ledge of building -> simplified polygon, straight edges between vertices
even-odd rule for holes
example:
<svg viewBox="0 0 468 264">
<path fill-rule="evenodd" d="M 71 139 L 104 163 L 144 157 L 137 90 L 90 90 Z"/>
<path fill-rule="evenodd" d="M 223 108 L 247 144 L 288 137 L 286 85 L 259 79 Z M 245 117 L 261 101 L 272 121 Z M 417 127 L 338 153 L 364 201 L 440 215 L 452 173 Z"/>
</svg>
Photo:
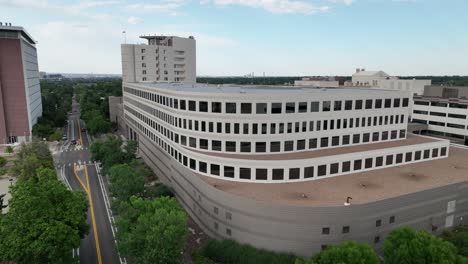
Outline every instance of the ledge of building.
<svg viewBox="0 0 468 264">
<path fill-rule="evenodd" d="M 468 182 L 468 150 L 457 147 L 450 147 L 448 158 L 416 163 L 402 166 L 380 169 L 371 171 L 302 182 L 272 184 L 239 182 L 229 181 L 198 175 L 205 182 L 218 190 L 262 202 L 300 206 L 314 206 L 318 207 L 333 206 L 343 206 L 347 197 L 352 197 L 351 204 L 363 204 L 382 200 L 463 182 Z"/>
</svg>

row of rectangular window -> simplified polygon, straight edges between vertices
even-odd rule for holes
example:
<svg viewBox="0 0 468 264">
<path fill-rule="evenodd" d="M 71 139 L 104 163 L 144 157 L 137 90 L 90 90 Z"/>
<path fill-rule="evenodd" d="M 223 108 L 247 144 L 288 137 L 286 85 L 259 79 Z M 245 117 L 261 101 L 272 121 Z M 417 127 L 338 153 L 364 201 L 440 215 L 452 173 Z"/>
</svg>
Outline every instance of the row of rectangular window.
<svg viewBox="0 0 468 264">
<path fill-rule="evenodd" d="M 176 117 L 173 124 L 175 127 L 200 132 L 232 134 L 283 134 L 333 130 L 364 127 L 371 127 L 397 124 L 404 123 L 405 119 L 405 114 L 399 115 L 391 115 L 368 117 L 362 117 L 339 119 L 324 120 L 304 121 L 280 123 L 228 123 L 194 120 Z"/>
<path fill-rule="evenodd" d="M 388 166 L 427 159 L 447 156 L 447 147 L 442 147 L 411 152 L 392 154 L 381 156 L 342 162 L 301 168 L 275 168 L 271 169 L 263 168 L 249 168 L 239 167 L 239 178 L 246 180 L 255 180 L 264 181 L 268 180 L 269 171 L 271 171 L 271 177 L 272 181 L 289 179 L 290 180 L 297 180 L 301 178 L 300 175 L 302 169 L 304 179 L 318 177 L 331 176 L 340 173 L 341 166 L 341 173 L 346 173 L 359 171 L 365 169 L 376 168 L 384 166 Z M 235 178 L 236 167 L 232 166 L 225 166 L 217 164 L 210 164 L 206 162 L 193 159 L 188 157 L 177 151 L 139 123 L 131 118 L 129 119 L 148 137 L 164 149 L 173 157 L 185 166 L 195 171 L 206 174 L 219 177 L 220 176 L 227 178 Z M 285 177 L 285 171 L 288 171 L 288 178 Z"/>
<path fill-rule="evenodd" d="M 273 134 L 296 133 L 341 129 L 389 125 L 404 123 L 405 119 L 405 114 L 368 117 L 359 117 L 346 119 L 305 121 L 281 123 L 263 123 L 259 124 L 253 123 L 228 123 L 194 120 L 182 118 L 174 117 L 156 109 L 146 109 L 148 106 L 142 106 L 141 109 L 150 114 L 167 123 L 176 127 L 196 131 L 213 133 L 236 134 Z M 125 105 L 125 110 L 132 111 L 129 107 Z M 138 103 L 130 100 L 130 103 Z"/>
<path fill-rule="evenodd" d="M 412 121 L 416 123 L 427 124 L 436 126 L 452 128 L 459 129 L 468 129 L 468 126 L 467 126 L 460 124 L 445 123 L 445 122 L 423 120 L 414 118 Z"/>
<path fill-rule="evenodd" d="M 414 114 L 429 115 L 436 116 L 453 118 L 462 119 L 467 119 L 467 115 L 457 114 L 448 113 L 429 111 L 418 110 L 414 110 L 413 112 Z"/>
<path fill-rule="evenodd" d="M 307 102 L 295 102 L 251 103 L 240 103 L 239 110 L 237 102 L 213 102 L 189 100 L 172 98 L 148 92 L 126 87 L 124 87 L 124 91 L 140 97 L 171 108 L 190 111 L 233 114 L 282 114 L 316 112 L 342 111 L 353 110 L 364 110 L 391 108 L 408 107 L 409 102 L 409 98 L 365 99 L 367 100 L 341 100 L 331 101 L 331 100 Z M 211 109 L 208 108 L 211 104 Z"/>
<path fill-rule="evenodd" d="M 281 141 L 274 141 L 269 143 L 269 152 L 287 152 L 297 150 L 297 151 L 309 149 L 324 148 L 350 145 L 364 143 L 392 140 L 400 138 L 401 139 L 406 137 L 406 130 L 394 130 L 390 132 L 386 131 L 380 132 L 367 133 L 348 135 L 306 139 Z M 258 153 L 263 153 L 267 152 L 267 142 L 244 142 L 213 140 L 191 137 L 172 132 L 140 113 L 131 108 L 126 108 L 129 112 L 175 143 L 194 148 L 198 148 L 204 150 L 232 152 L 236 152 L 249 153 L 253 152 Z"/>
<path fill-rule="evenodd" d="M 432 106 L 439 107 L 445 107 L 463 109 L 468 109 L 468 105 L 467 104 L 457 103 L 453 103 L 434 101 L 427 101 L 415 100 L 414 103 L 416 105 Z"/>
<path fill-rule="evenodd" d="M 331 232 L 331 228 L 329 227 L 323 227 L 322 230 L 322 235 L 329 235 Z M 350 233 L 350 226 L 343 226 L 342 228 L 342 232 L 340 233 L 347 234 L 345 233 Z M 395 216 L 390 216 L 389 219 L 389 223 L 391 224 L 395 223 Z M 376 227 L 380 227 L 382 225 L 382 221 L 383 220 L 379 219 L 377 220 L 376 221 Z"/>
<path fill-rule="evenodd" d="M 390 132 L 388 131 L 358 134 L 315 138 L 294 140 L 265 142 L 225 141 L 218 140 L 198 139 L 193 137 L 189 137 L 175 133 L 174 140 L 175 143 L 179 143 L 184 146 L 188 146 L 192 148 L 198 148 L 204 150 L 232 152 L 251 153 L 281 152 L 298 151 L 302 150 L 343 146 L 347 146 L 352 144 L 356 144 L 402 139 L 406 137 L 406 130 L 394 130 Z"/>
</svg>

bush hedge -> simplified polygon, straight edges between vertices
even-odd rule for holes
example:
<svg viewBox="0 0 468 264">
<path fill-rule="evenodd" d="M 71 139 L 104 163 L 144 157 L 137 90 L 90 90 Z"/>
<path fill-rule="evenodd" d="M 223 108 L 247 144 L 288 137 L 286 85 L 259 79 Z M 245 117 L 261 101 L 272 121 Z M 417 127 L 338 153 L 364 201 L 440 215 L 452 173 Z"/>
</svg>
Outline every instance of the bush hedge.
<svg viewBox="0 0 468 264">
<path fill-rule="evenodd" d="M 230 264 L 294 264 L 297 258 L 297 257 L 291 254 L 279 253 L 258 249 L 248 245 L 242 245 L 230 240 L 224 240 L 220 241 L 214 240 L 210 240 L 202 250 L 202 255 L 217 263 Z"/>
</svg>

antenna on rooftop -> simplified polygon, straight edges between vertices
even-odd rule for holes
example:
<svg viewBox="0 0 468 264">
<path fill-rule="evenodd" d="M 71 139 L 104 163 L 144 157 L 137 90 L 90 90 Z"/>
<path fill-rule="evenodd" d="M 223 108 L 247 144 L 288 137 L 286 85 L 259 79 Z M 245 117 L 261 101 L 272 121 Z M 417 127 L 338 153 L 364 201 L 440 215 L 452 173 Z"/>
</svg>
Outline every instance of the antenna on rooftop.
<svg viewBox="0 0 468 264">
<path fill-rule="evenodd" d="M 126 31 L 124 31 L 126 30 L 122 31 L 122 33 L 124 36 L 124 44 L 128 43 L 127 42 Z"/>
</svg>

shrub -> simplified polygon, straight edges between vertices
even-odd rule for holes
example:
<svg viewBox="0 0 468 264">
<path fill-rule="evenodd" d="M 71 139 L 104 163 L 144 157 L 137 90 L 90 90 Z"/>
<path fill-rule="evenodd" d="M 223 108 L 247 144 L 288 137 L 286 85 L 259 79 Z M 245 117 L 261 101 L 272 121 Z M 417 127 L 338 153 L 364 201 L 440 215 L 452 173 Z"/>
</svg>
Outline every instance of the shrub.
<svg viewBox="0 0 468 264">
<path fill-rule="evenodd" d="M 277 253 L 265 250 L 255 248 L 249 245 L 242 245 L 230 240 L 224 240 L 220 241 L 214 240 L 210 240 L 202 250 L 202 254 L 217 263 L 261 264 L 294 264 L 297 257 L 291 254 Z"/>
<path fill-rule="evenodd" d="M 5 149 L 5 152 L 10 154 L 14 152 L 13 148 L 11 146 L 7 146 Z"/>
<path fill-rule="evenodd" d="M 402 227 L 394 230 L 388 235 L 384 242 L 384 255 L 386 264 L 415 263 L 456 263 L 457 261 L 456 249 L 454 245 L 448 242 L 436 237 L 424 230 L 414 230 L 408 227 Z"/>
<path fill-rule="evenodd" d="M 214 264 L 216 263 L 207 257 L 201 254 L 201 253 L 197 251 L 192 254 L 192 259 L 194 264 Z"/>
<path fill-rule="evenodd" d="M 5 166 L 7 162 L 6 158 L 0 156 L 0 167 L 1 167 Z"/>
<path fill-rule="evenodd" d="M 340 245 L 331 246 L 314 256 L 306 263 L 309 264 L 332 264 L 336 263 L 357 264 L 378 264 L 379 260 L 373 249 L 368 245 L 363 243 L 359 243 L 352 241 L 346 241 L 339 244 Z"/>
<path fill-rule="evenodd" d="M 60 130 L 56 130 L 55 132 L 48 137 L 48 141 L 59 141 L 62 137 L 62 132 Z"/>
<path fill-rule="evenodd" d="M 454 229 L 453 230 L 444 232 L 441 237 L 445 240 L 450 242 L 456 246 L 459 255 L 466 257 L 468 257 L 468 227 L 458 227 Z"/>
<path fill-rule="evenodd" d="M 174 197 L 174 195 L 172 191 L 167 186 L 162 184 L 159 184 L 154 186 L 148 187 L 146 189 L 146 197 L 149 198 L 156 198 L 164 196 L 170 197 Z"/>
</svg>

